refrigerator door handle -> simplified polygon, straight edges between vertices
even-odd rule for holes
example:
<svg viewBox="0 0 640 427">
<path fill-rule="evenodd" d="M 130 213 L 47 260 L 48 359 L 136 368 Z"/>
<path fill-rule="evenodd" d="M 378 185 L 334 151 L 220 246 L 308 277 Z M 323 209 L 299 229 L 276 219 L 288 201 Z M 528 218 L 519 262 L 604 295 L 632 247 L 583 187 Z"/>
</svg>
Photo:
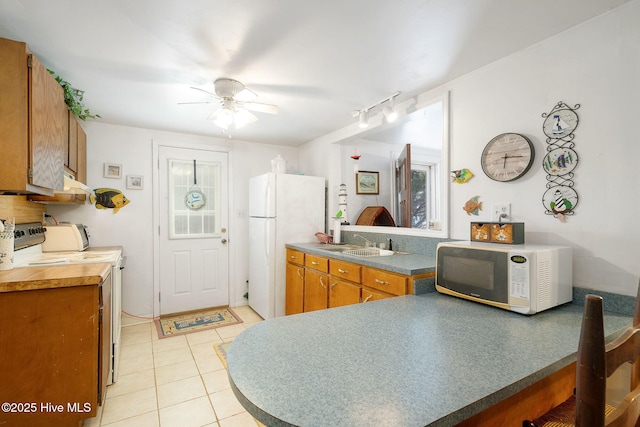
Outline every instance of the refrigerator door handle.
<svg viewBox="0 0 640 427">
<path fill-rule="evenodd" d="M 270 225 L 268 221 L 265 228 L 265 238 L 263 242 L 264 246 L 264 249 L 265 259 L 269 260 L 269 256 L 270 236 Z"/>
</svg>

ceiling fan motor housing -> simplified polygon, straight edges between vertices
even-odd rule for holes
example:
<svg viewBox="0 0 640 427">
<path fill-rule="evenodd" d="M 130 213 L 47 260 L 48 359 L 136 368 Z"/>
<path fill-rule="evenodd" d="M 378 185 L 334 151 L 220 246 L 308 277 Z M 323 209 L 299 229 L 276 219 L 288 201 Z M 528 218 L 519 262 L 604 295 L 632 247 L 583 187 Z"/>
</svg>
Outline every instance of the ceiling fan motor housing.
<svg viewBox="0 0 640 427">
<path fill-rule="evenodd" d="M 225 78 L 221 78 L 214 81 L 215 94 L 222 98 L 232 98 L 246 87 L 240 82 L 236 80 Z"/>
</svg>

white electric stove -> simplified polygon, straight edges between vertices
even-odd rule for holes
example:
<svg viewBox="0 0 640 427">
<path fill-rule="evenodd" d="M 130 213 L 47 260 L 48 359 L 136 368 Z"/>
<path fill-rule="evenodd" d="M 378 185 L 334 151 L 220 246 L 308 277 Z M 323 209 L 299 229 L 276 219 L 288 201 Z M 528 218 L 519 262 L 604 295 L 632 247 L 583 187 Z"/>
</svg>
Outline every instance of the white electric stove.
<svg viewBox="0 0 640 427">
<path fill-rule="evenodd" d="M 118 247 L 100 248 L 89 247 L 80 251 L 64 251 L 42 252 L 42 246 L 46 233 L 46 228 L 39 223 L 17 224 L 15 234 L 14 268 L 35 267 L 49 265 L 61 266 L 74 264 L 93 263 L 109 263 L 112 267 L 111 275 L 112 287 L 111 364 L 111 372 L 107 384 L 116 382 L 119 364 L 121 321 L 121 309 L 122 271 L 126 257 L 122 257 L 122 248 Z"/>
</svg>

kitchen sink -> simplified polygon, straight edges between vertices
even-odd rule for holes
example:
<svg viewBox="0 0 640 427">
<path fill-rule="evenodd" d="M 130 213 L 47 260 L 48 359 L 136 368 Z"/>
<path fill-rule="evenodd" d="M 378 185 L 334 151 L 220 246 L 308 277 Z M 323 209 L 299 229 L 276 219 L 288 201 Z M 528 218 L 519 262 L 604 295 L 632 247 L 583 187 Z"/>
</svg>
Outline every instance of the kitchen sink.
<svg viewBox="0 0 640 427">
<path fill-rule="evenodd" d="M 406 252 L 398 252 L 382 249 L 375 247 L 347 244 L 327 244 L 322 246 L 322 250 L 341 253 L 347 255 L 359 257 L 389 256 L 396 254 L 409 254 Z"/>
<path fill-rule="evenodd" d="M 365 247 L 363 246 L 347 244 L 325 244 L 327 245 L 322 245 L 322 249 L 325 250 L 335 252 L 343 252 L 348 250 L 352 250 L 365 249 Z"/>
<path fill-rule="evenodd" d="M 393 251 L 376 248 L 369 247 L 369 248 L 358 249 L 348 250 L 342 251 L 343 254 L 361 257 L 387 256 L 391 256 L 395 253 Z"/>
</svg>

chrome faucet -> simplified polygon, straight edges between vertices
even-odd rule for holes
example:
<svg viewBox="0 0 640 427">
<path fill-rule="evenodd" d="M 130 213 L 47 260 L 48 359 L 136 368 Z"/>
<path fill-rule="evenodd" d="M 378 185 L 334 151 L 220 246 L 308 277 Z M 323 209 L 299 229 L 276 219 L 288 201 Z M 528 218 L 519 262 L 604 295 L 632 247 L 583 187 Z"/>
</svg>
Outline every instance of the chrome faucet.
<svg viewBox="0 0 640 427">
<path fill-rule="evenodd" d="M 358 237 L 362 239 L 366 242 L 365 245 L 367 247 L 375 247 L 375 243 L 370 241 L 363 236 L 359 234 L 354 234 L 353 237 Z"/>
</svg>

